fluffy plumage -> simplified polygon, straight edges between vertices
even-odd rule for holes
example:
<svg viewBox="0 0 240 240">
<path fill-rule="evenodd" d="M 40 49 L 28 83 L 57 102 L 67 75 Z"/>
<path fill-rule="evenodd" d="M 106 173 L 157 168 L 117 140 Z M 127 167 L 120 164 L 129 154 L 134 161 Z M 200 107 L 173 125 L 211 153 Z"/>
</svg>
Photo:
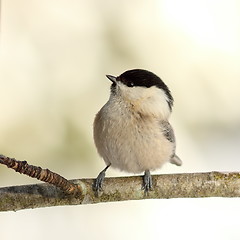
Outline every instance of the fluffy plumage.
<svg viewBox="0 0 240 240">
<path fill-rule="evenodd" d="M 162 80 L 154 74 L 148 71 L 136 69 L 127 71 L 116 78 L 112 76 L 107 76 L 112 82 L 110 98 L 97 114 L 94 123 L 94 136 L 95 144 L 100 155 L 104 160 L 107 166 L 111 166 L 120 170 L 132 173 L 140 173 L 155 170 L 162 167 L 163 163 L 170 162 L 180 166 L 181 160 L 175 156 L 175 150 L 176 146 L 174 133 L 172 128 L 168 121 L 172 109 L 173 99 L 168 88 Z"/>
</svg>

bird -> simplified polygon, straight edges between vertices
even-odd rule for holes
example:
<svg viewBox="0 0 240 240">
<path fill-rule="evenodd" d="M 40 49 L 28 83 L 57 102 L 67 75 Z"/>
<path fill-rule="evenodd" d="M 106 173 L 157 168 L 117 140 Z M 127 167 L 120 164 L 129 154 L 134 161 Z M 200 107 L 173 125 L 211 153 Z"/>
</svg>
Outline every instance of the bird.
<svg viewBox="0 0 240 240">
<path fill-rule="evenodd" d="M 153 184 L 151 172 L 161 168 L 165 163 L 169 162 L 178 166 L 182 166 L 182 161 L 176 154 L 176 142 L 173 129 L 169 122 L 169 118 L 171 114 L 174 100 L 169 89 L 162 79 L 152 72 L 142 69 L 132 69 L 124 72 L 120 75 L 116 77 L 111 75 L 105 75 L 112 83 L 110 89 L 110 96 L 107 102 L 96 115 L 93 124 L 93 135 L 95 144 L 98 154 L 102 157 L 105 162 L 106 166 L 98 175 L 93 184 L 93 190 L 96 192 L 102 191 L 103 184 L 106 172 L 110 166 L 118 170 L 134 174 L 140 174 L 144 173 L 142 188 L 146 193 L 153 188 Z"/>
</svg>

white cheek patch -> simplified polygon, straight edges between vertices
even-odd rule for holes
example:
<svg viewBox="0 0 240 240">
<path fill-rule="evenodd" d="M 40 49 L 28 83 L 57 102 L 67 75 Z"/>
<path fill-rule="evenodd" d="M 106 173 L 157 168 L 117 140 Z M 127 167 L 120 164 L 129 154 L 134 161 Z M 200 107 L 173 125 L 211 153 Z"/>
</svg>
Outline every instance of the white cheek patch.
<svg viewBox="0 0 240 240">
<path fill-rule="evenodd" d="M 170 110 L 168 102 L 168 99 L 164 91 L 163 90 L 156 87 L 153 87 L 149 88 L 149 95 L 145 102 L 145 103 L 144 111 L 148 112 L 148 110 L 156 114 L 160 117 L 164 119 L 166 119 L 168 118 L 170 114 Z"/>
<path fill-rule="evenodd" d="M 170 114 L 170 110 L 168 102 L 169 100 L 164 91 L 164 90 L 158 88 L 154 86 L 150 87 L 151 88 L 139 87 L 128 87 L 121 83 L 118 83 L 118 88 L 119 93 L 123 99 L 123 100 L 132 105 L 133 105 L 135 110 L 144 114 L 149 114 L 158 116 L 159 118 L 166 119 L 168 118 Z"/>
</svg>

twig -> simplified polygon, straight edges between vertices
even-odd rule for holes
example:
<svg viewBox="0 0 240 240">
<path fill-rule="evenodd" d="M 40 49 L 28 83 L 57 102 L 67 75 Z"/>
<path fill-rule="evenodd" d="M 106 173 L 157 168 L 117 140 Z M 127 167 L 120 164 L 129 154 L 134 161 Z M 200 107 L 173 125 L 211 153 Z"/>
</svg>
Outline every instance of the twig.
<svg viewBox="0 0 240 240">
<path fill-rule="evenodd" d="M 48 169 L 43 169 L 40 167 L 30 165 L 25 161 L 19 161 L 13 158 L 10 158 L 3 155 L 0 155 L 0 163 L 3 164 L 21 174 L 24 174 L 33 178 L 36 178 L 41 181 L 52 184 L 57 187 L 61 189 L 64 193 L 69 194 L 78 195 L 82 193 L 81 185 L 77 185 L 68 181 L 68 180 L 58 174 L 53 172 Z"/>
<path fill-rule="evenodd" d="M 104 182 L 103 190 L 97 198 L 92 190 L 93 179 L 72 180 L 71 183 L 80 184 L 83 190 L 82 195 L 78 197 L 74 197 L 70 195 L 64 195 L 56 188 L 48 184 L 42 184 L 18 186 L 0 188 L 0 211 L 14 211 L 22 209 L 46 207 L 64 205 L 73 205 L 90 204 L 104 202 L 109 202 L 131 200 L 149 199 L 188 198 L 219 197 L 240 197 L 240 173 L 238 172 L 225 173 L 217 172 L 210 172 L 206 173 L 190 173 L 178 174 L 156 175 L 153 176 L 153 191 L 150 191 L 148 195 L 145 195 L 141 188 L 142 188 L 142 177 L 138 176 L 132 177 L 106 178 Z"/>
</svg>

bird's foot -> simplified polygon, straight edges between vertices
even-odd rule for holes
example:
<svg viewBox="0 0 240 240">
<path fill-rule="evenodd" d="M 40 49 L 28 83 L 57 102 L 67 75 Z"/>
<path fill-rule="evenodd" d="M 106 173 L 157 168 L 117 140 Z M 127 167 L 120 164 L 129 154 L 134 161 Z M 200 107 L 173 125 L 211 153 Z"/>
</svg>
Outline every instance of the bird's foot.
<svg viewBox="0 0 240 240">
<path fill-rule="evenodd" d="M 110 165 L 107 166 L 107 167 L 102 170 L 94 181 L 93 185 L 92 187 L 94 192 L 99 193 L 97 192 L 102 191 L 103 182 L 105 177 L 106 170 L 108 169 Z"/>
<path fill-rule="evenodd" d="M 153 185 L 152 181 L 152 177 L 149 170 L 146 170 L 143 177 L 143 184 L 142 188 L 146 193 L 151 190 L 152 190 L 152 185 Z"/>
</svg>

